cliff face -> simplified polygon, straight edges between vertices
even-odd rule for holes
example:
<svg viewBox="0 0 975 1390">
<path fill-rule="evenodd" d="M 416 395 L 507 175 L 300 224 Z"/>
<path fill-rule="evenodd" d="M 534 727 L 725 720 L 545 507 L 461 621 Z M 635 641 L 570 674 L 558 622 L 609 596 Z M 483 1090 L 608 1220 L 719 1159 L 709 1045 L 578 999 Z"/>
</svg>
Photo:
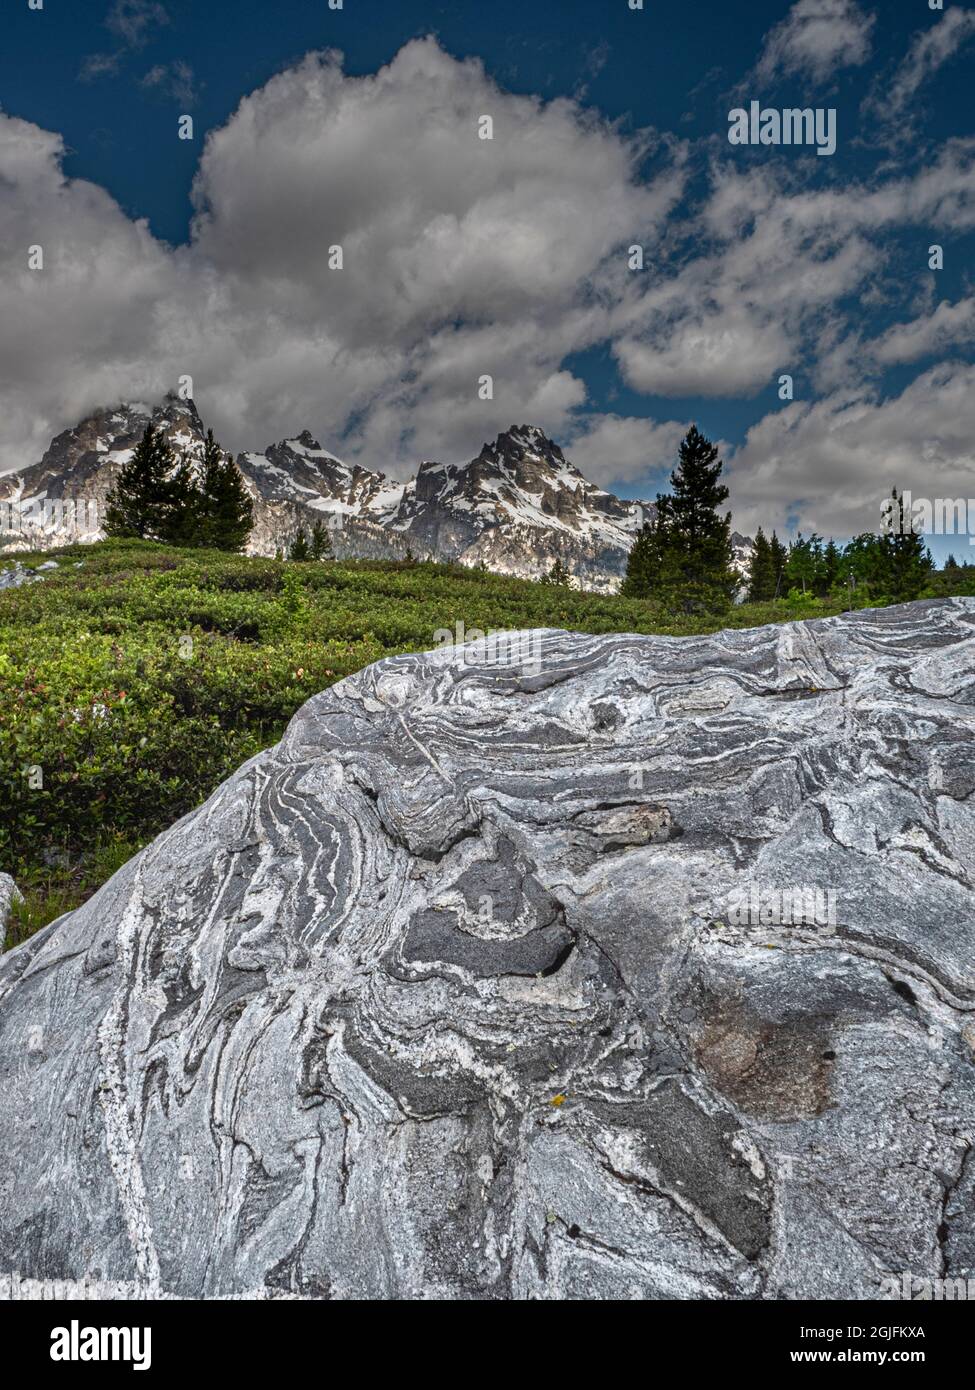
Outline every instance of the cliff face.
<svg viewBox="0 0 975 1390">
<path fill-rule="evenodd" d="M 261 1290 L 347 1298 L 878 1298 L 901 1274 L 975 1276 L 974 1041 L 975 600 L 957 598 L 798 624 L 683 639 L 543 633 L 383 661 L 308 701 L 284 735 L 124 868 L 89 902 L 0 960 L 0 1263 L 30 1278 L 99 1275 L 191 1297 Z"/>
</svg>

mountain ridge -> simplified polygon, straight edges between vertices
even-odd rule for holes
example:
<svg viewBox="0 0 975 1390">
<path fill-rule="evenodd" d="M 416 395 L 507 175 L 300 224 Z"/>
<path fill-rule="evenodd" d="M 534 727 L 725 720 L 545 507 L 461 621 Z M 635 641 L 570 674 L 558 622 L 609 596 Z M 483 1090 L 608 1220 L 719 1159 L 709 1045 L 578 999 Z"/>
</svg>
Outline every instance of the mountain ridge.
<svg viewBox="0 0 975 1390">
<path fill-rule="evenodd" d="M 413 476 L 403 481 L 340 459 L 306 429 L 268 445 L 263 452 L 242 451 L 235 460 L 254 503 L 255 525 L 246 550 L 264 556 L 287 548 L 298 527 L 326 521 L 336 556 L 396 560 L 411 555 L 490 569 L 528 579 L 542 578 L 559 559 L 581 588 L 610 593 L 619 588 L 630 548 L 643 522 L 655 513 L 653 503 L 622 499 L 590 482 L 539 426 L 522 423 L 501 432 L 472 459 L 458 463 L 422 460 Z M 176 452 L 200 460 L 206 428 L 193 400 L 170 395 L 155 405 L 134 401 L 99 410 L 54 437 L 39 462 L 0 477 L 0 503 L 14 503 L 21 531 L 6 548 L 48 549 L 79 539 L 98 539 L 83 522 L 68 520 L 49 504 L 63 501 L 94 502 L 103 517 L 108 493 L 149 423 L 159 428 Z M 751 542 L 735 533 L 736 557 L 743 568 Z"/>
</svg>

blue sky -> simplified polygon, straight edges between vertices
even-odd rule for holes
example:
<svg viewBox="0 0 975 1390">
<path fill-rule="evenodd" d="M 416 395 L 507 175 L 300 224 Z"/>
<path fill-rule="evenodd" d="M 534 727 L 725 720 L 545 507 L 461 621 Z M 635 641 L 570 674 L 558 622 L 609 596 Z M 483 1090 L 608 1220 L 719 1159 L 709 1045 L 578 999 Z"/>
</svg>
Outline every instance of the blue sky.
<svg viewBox="0 0 975 1390">
<path fill-rule="evenodd" d="M 7 0 L 0 60 L 0 214 L 3 218 L 0 469 L 36 460 L 52 433 L 99 403 L 157 393 L 188 372 L 201 410 L 233 448 L 255 448 L 307 426 L 340 454 L 400 474 L 422 457 L 468 457 L 496 430 L 529 419 L 546 427 L 590 477 L 627 495 L 650 495 L 666 475 L 680 431 L 692 420 L 726 445 L 736 525 L 800 525 L 843 536 L 870 524 L 891 481 L 922 495 L 972 494 L 975 148 L 970 94 L 975 60 L 975 11 L 947 0 L 940 12 L 923 0 L 774 0 L 576 4 L 423 4 L 372 0 L 208 3 L 185 0 L 45 0 L 41 11 Z M 728 111 L 755 98 L 764 106 L 836 109 L 837 153 L 819 158 L 813 148 L 729 145 Z M 22 270 L 27 245 L 45 246 L 44 286 Z M 326 270 L 327 246 L 339 242 L 347 254 L 341 277 Z M 482 112 L 496 121 L 490 147 L 473 133 Z M 645 269 L 627 269 L 629 244 L 644 246 Z M 944 270 L 928 269 L 928 245 L 944 245 Z M 179 115 L 193 115 L 194 139 L 176 138 Z M 493 375 L 493 400 L 477 399 L 480 373 Z M 780 374 L 794 377 L 795 400 L 779 399 Z"/>
</svg>

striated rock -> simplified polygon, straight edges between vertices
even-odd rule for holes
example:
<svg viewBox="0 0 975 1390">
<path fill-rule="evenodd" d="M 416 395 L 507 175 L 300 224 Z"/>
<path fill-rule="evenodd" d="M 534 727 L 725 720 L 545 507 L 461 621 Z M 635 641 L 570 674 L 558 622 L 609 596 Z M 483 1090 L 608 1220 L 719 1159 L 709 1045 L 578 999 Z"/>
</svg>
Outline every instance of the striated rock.
<svg viewBox="0 0 975 1390">
<path fill-rule="evenodd" d="M 387 659 L 308 701 L 278 746 L 254 759 L 120 872 L 90 901 L 0 961 L 0 1268 L 30 1276 L 132 1280 L 187 1297 L 263 1291 L 341 1298 L 869 1298 L 891 1294 L 904 1276 L 975 1278 L 975 920 L 975 600 L 957 598 L 792 625 L 682 639 L 544 633 L 533 672 L 492 662 L 490 645 Z"/>
<path fill-rule="evenodd" d="M 13 878 L 8 874 L 0 872 L 0 949 L 1 949 L 12 907 L 16 903 L 22 901 L 22 897 Z"/>
</svg>

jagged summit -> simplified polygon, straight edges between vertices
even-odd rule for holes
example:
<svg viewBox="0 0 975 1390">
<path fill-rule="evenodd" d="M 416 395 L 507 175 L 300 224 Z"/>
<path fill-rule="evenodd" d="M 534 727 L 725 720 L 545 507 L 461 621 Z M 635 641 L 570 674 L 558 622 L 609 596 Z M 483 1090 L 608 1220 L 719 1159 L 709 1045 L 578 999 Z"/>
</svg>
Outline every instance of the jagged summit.
<svg viewBox="0 0 975 1390">
<path fill-rule="evenodd" d="M 0 478 L 0 500 L 56 499 L 71 497 L 103 502 L 121 467 L 130 457 L 149 423 L 161 429 L 174 451 L 199 457 L 205 438 L 205 428 L 193 401 L 170 393 L 154 406 L 140 401 L 122 402 L 92 413 L 75 426 L 56 435 L 38 463 Z"/>
<path fill-rule="evenodd" d="M 582 587 L 611 593 L 619 584 L 633 540 L 653 505 L 621 499 L 589 482 L 539 425 L 511 425 L 466 462 L 421 462 L 415 476 L 404 482 L 338 458 L 307 428 L 267 446 L 263 452 L 240 452 L 236 462 L 255 503 L 255 525 L 249 548 L 253 554 L 272 554 L 289 543 L 299 525 L 309 527 L 325 515 L 336 530 L 336 554 L 398 560 L 408 551 L 530 578 L 542 577 L 558 558 Z M 93 412 L 76 426 L 57 435 L 38 464 L 0 478 L 0 502 L 63 498 L 103 501 L 149 422 L 160 428 L 176 452 L 199 457 L 207 431 L 194 402 L 171 393 L 155 406 L 136 401 Z M 55 546 L 67 539 L 55 523 L 30 533 L 31 546 Z"/>
</svg>

